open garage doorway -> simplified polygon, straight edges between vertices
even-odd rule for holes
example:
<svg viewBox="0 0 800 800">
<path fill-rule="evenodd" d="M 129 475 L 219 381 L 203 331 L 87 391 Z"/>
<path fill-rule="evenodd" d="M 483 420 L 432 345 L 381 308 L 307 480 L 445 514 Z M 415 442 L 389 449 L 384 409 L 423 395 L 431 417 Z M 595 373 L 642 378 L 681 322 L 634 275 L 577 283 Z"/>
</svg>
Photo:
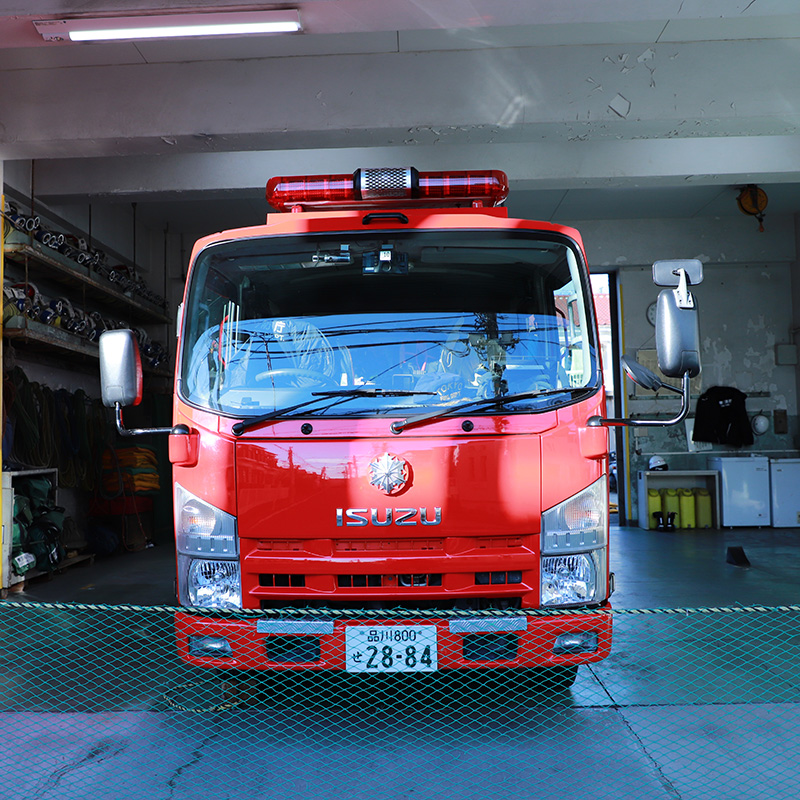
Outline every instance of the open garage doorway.
<svg viewBox="0 0 800 800">
<path fill-rule="evenodd" d="M 621 379 L 618 367 L 621 353 L 617 287 L 617 279 L 614 273 L 591 274 L 591 282 L 599 333 L 599 342 L 604 374 L 604 379 L 607 401 L 607 417 L 621 417 L 623 399 L 619 388 Z M 625 456 L 623 444 L 623 428 L 609 428 L 609 476 L 611 521 L 625 524 L 626 518 L 625 504 L 620 500 L 627 496 L 625 488 Z"/>
</svg>

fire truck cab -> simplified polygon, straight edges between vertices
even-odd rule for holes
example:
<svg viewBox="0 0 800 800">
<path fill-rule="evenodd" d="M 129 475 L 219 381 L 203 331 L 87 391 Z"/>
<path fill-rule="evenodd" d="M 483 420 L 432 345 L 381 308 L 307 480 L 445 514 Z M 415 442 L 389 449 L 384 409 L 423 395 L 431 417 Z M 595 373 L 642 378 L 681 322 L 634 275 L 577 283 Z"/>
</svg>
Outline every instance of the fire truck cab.
<svg viewBox="0 0 800 800">
<path fill-rule="evenodd" d="M 407 169 L 362 169 L 351 175 L 272 178 L 266 196 L 274 210 L 263 225 L 218 233 L 198 241 L 194 248 L 179 318 L 172 429 L 125 429 L 121 409 L 141 398 L 141 365 L 130 331 L 109 331 L 100 339 L 103 402 L 116 408 L 118 429 L 124 436 L 161 430 L 170 436 L 179 599 L 176 627 L 179 654 L 190 663 L 229 670 L 322 669 L 385 672 L 481 668 L 547 669 L 569 685 L 580 664 L 603 659 L 612 645 L 609 609 L 608 430 L 611 424 L 673 424 L 688 411 L 688 379 L 699 371 L 696 307 L 689 287 L 703 277 L 698 262 L 657 262 L 656 281 L 674 288 L 661 293 L 658 339 L 662 372 L 683 378 L 681 413 L 671 421 L 608 419 L 588 267 L 579 232 L 559 225 L 511 218 L 502 206 L 509 185 L 503 172 L 422 173 Z M 382 622 L 335 615 L 338 609 L 404 609 L 405 617 Z M 227 611 L 315 609 L 313 618 L 243 617 Z M 627 362 L 629 375 L 652 388 L 665 386 L 653 373 Z M 527 613 L 570 608 L 571 614 Z"/>
</svg>

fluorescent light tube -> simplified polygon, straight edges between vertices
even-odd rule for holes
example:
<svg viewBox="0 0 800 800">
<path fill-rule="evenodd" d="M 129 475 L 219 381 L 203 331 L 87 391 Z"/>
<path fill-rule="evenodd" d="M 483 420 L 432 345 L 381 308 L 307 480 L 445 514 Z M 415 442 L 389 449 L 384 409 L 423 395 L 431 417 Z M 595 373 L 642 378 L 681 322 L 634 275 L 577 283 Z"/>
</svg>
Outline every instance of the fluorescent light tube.
<svg viewBox="0 0 800 800">
<path fill-rule="evenodd" d="M 114 28 L 91 30 L 75 30 L 69 32 L 70 41 L 96 41 L 111 40 L 190 37 L 197 36 L 216 36 L 262 34 L 296 32 L 299 28 L 298 23 L 283 22 L 279 23 L 266 22 L 262 23 L 231 23 L 196 25 L 180 25 L 118 29 Z"/>
<path fill-rule="evenodd" d="M 35 21 L 34 25 L 46 41 L 71 41 L 80 42 L 198 37 L 240 36 L 298 32 L 301 28 L 298 12 L 294 10 L 283 11 L 193 14 L 149 15 L 130 17 L 81 18 L 62 20 Z"/>
</svg>

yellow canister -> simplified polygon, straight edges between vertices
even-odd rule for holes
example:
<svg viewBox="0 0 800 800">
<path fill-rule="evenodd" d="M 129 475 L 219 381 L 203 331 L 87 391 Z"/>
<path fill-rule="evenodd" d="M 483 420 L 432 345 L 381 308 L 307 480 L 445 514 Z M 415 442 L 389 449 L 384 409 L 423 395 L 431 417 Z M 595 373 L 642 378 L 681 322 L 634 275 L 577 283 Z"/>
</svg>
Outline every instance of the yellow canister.
<svg viewBox="0 0 800 800">
<path fill-rule="evenodd" d="M 657 524 L 654 514 L 662 512 L 662 498 L 659 490 L 651 488 L 647 490 L 648 492 L 647 504 L 648 512 L 648 529 L 654 529 Z"/>
<path fill-rule="evenodd" d="M 695 493 L 696 524 L 697 528 L 711 528 L 713 524 L 711 497 L 708 489 L 698 488 Z"/>
<path fill-rule="evenodd" d="M 667 488 L 663 490 L 662 503 L 665 519 L 668 524 L 669 516 L 674 513 L 674 528 L 681 528 L 680 501 L 677 488 Z"/>
<path fill-rule="evenodd" d="M 694 492 L 686 487 L 679 490 L 679 499 L 681 526 L 680 527 L 684 529 L 693 529 L 697 527 L 696 522 L 696 513 Z"/>
</svg>

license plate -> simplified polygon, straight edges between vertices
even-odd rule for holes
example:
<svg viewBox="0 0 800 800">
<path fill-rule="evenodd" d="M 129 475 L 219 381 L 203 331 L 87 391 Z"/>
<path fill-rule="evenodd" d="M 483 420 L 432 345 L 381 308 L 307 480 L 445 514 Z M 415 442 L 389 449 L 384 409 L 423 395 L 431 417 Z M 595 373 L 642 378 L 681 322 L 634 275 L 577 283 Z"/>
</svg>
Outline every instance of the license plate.
<svg viewBox="0 0 800 800">
<path fill-rule="evenodd" d="M 351 672 L 387 673 L 392 672 L 429 672 L 436 671 L 438 667 L 437 638 L 437 627 L 433 625 L 395 625 L 369 626 L 351 625 L 346 627 L 346 671 Z"/>
</svg>

